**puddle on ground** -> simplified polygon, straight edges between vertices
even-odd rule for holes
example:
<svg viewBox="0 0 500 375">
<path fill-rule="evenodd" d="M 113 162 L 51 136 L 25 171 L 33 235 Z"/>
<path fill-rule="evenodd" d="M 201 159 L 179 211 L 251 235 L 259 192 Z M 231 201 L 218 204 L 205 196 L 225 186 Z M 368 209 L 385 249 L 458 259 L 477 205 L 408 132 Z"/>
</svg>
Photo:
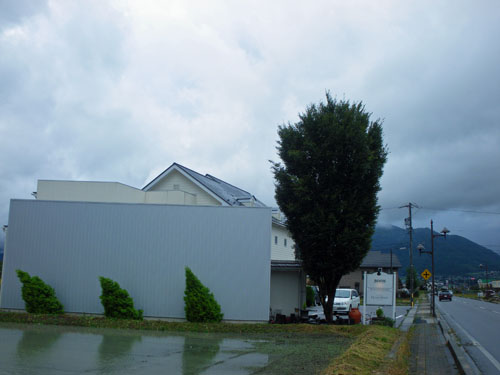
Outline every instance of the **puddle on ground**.
<svg viewBox="0 0 500 375">
<path fill-rule="evenodd" d="M 2 323 L 0 327 L 0 374 L 73 374 L 77 373 L 96 374 L 179 374 L 187 375 L 207 374 L 250 374 L 267 366 L 269 361 L 269 355 L 258 351 L 256 344 L 263 341 L 233 338 L 210 334 L 176 334 L 161 332 L 85 328 L 77 327 L 43 326 Z"/>
</svg>

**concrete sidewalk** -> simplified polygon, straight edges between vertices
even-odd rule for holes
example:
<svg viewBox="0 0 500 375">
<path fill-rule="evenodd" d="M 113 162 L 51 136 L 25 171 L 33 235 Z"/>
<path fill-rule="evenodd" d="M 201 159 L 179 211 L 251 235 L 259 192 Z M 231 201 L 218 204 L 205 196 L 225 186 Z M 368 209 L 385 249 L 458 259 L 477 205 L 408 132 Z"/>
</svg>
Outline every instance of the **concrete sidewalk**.
<svg viewBox="0 0 500 375">
<path fill-rule="evenodd" d="M 411 318 L 410 313 L 414 314 L 413 324 L 414 328 L 412 337 L 410 343 L 411 356 L 410 361 L 410 374 L 416 374 L 420 375 L 425 374 L 460 374 L 457 368 L 454 360 L 448 348 L 444 337 L 441 331 L 437 319 L 431 316 L 430 302 L 426 300 L 420 300 L 420 304 L 415 308 L 410 311 L 401 328 L 403 330 L 409 326 Z"/>
</svg>

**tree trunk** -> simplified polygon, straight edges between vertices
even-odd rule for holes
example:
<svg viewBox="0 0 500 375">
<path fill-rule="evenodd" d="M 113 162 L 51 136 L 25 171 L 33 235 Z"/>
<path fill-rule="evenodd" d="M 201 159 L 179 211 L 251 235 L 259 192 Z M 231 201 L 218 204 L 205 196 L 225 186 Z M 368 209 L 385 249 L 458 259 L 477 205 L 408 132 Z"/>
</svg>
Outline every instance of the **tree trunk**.
<svg viewBox="0 0 500 375">
<path fill-rule="evenodd" d="M 333 321 L 333 306 L 334 300 L 335 290 L 331 291 L 328 291 L 328 299 L 324 305 L 323 306 L 325 317 L 327 323 L 332 323 Z"/>
<path fill-rule="evenodd" d="M 337 287 L 340 281 L 342 275 L 339 277 L 332 277 L 332 280 L 330 280 L 330 283 L 320 283 L 319 287 L 320 289 L 320 299 L 323 307 L 325 318 L 328 324 L 333 322 L 333 312 L 334 300 Z"/>
</svg>

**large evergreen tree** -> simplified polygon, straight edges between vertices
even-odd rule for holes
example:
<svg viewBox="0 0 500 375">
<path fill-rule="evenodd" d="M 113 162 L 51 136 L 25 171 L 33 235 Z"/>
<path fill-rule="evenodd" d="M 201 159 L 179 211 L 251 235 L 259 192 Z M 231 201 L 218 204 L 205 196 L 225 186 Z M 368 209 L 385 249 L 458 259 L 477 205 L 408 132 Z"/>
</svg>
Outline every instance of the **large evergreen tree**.
<svg viewBox="0 0 500 375">
<path fill-rule="evenodd" d="M 379 208 L 377 204 L 377 193 L 380 189 L 379 182 L 387 156 L 387 151 L 383 144 L 382 129 L 379 121 L 372 122 L 362 103 L 353 103 L 343 100 L 338 101 L 326 93 L 326 102 L 310 106 L 300 115 L 298 123 L 279 126 L 279 138 L 277 150 L 282 163 L 272 163 L 275 180 L 275 197 L 280 208 L 287 217 L 287 225 L 295 242 L 297 258 L 301 260 L 304 270 L 317 285 L 327 321 L 332 321 L 332 307 L 336 289 L 342 276 L 357 269 L 369 250 Z"/>
</svg>

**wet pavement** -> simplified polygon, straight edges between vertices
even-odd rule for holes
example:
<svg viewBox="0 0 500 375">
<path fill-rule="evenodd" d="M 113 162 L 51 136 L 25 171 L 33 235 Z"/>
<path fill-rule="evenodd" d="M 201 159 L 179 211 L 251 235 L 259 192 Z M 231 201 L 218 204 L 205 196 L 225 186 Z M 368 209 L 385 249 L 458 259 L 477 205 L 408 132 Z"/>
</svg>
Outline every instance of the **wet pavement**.
<svg viewBox="0 0 500 375">
<path fill-rule="evenodd" d="M 24 325 L 3 323 L 0 326 L 0 374 L 55 374 L 181 374 L 185 375 L 198 374 L 250 374 L 267 366 L 270 355 L 256 351 L 255 346 L 258 341 L 218 337 L 206 334 L 195 334 L 175 335 L 164 333 L 127 330 L 98 329 L 71 327 Z"/>
<path fill-rule="evenodd" d="M 432 317 L 430 307 L 430 302 L 426 299 L 420 301 L 417 307 L 415 318 L 413 323 L 415 327 L 411 338 L 410 345 L 411 356 L 410 361 L 410 374 L 419 375 L 425 374 L 428 375 L 445 375 L 443 374 L 457 375 L 460 373 L 456 366 L 453 358 L 447 346 L 444 338 L 438 326 L 436 318 Z"/>
</svg>

